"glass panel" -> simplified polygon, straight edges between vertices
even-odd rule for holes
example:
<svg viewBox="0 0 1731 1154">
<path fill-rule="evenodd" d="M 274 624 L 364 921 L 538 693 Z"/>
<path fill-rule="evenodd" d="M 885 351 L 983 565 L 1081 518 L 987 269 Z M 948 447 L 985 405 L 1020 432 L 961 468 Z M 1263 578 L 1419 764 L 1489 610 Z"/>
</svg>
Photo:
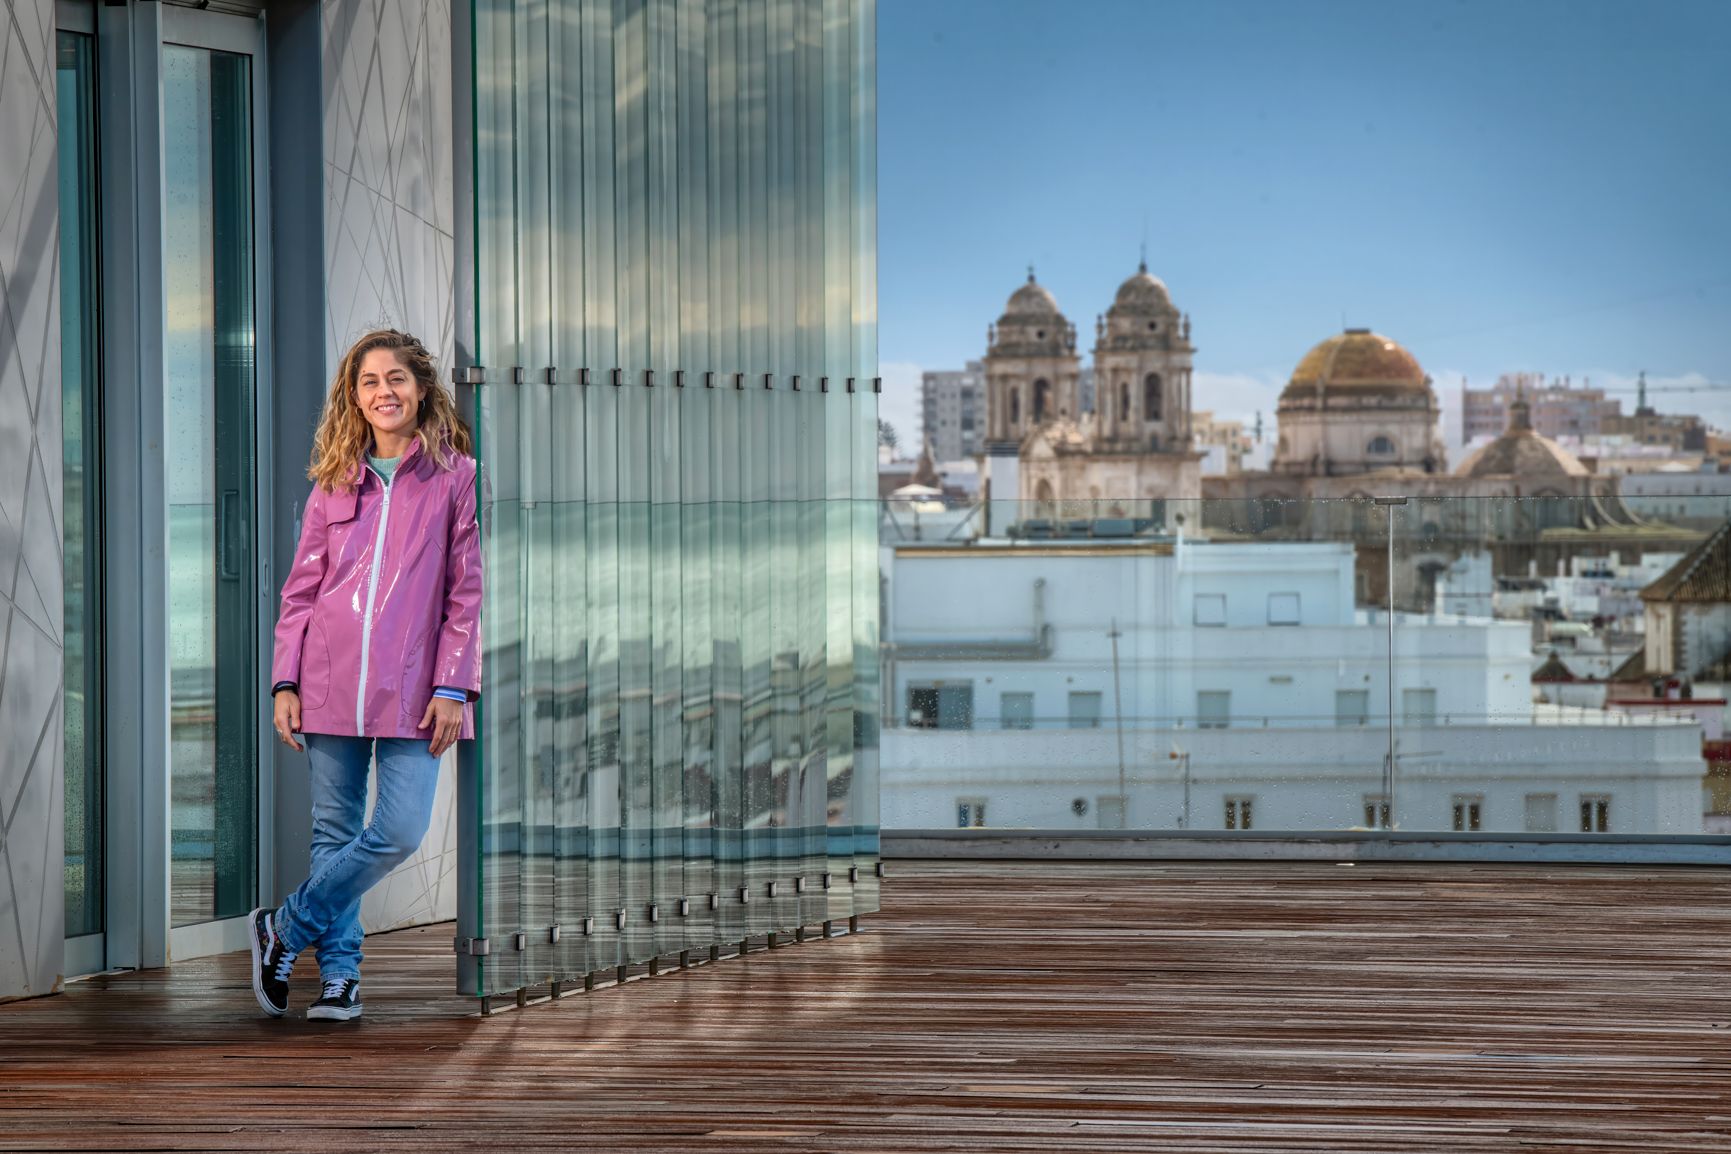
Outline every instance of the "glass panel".
<svg viewBox="0 0 1731 1154">
<path fill-rule="evenodd" d="M 476 355 L 487 371 L 477 404 L 489 557 L 481 773 L 478 919 L 491 950 L 476 972 L 483 995 L 763 939 L 871 909 L 876 857 L 874 762 L 876 719 L 875 305 L 870 5 L 852 1 L 705 4 L 700 0 L 552 0 L 532 5 L 476 5 Z M 973 692 L 952 685 L 936 708 L 952 724 L 972 724 Z"/>
<path fill-rule="evenodd" d="M 65 714 L 65 863 L 66 935 L 70 937 L 102 931 L 102 624 L 100 338 L 94 42 L 92 36 L 58 32 L 57 74 L 59 174 L 63 439 Z"/>
<path fill-rule="evenodd" d="M 256 663 L 253 528 L 255 347 L 250 60 L 244 56 L 171 45 L 163 48 L 164 215 L 166 314 L 164 359 L 168 391 L 165 458 L 168 493 L 172 814 L 172 920 L 175 925 L 246 914 L 256 894 Z"/>
</svg>

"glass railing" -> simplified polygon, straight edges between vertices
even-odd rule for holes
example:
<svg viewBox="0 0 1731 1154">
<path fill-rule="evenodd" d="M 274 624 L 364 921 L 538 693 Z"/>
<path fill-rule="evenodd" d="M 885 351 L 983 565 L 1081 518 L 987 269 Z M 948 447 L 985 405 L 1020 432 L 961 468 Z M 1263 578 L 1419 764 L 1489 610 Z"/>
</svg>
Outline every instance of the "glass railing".
<svg viewBox="0 0 1731 1154">
<path fill-rule="evenodd" d="M 1725 683 L 1731 676 L 1731 561 L 1725 497 L 1673 498 L 1667 515 L 1639 512 L 1599 481 L 1602 492 L 1574 497 L 1424 497 L 1047 503 L 887 500 L 879 510 L 884 578 L 882 796 L 884 829 L 1182 830 L 1227 832 L 1384 830 L 1492 835 L 1691 835 L 1731 832 L 1731 792 L 1725 788 Z"/>
<path fill-rule="evenodd" d="M 685 965 L 753 947 L 826 935 L 877 907 L 878 849 L 875 770 L 877 550 L 872 502 L 798 501 L 626 503 L 588 502 L 555 487 L 535 495 L 499 486 L 486 500 L 488 581 L 484 675 L 470 820 L 476 824 L 474 924 L 483 930 L 470 992 L 485 996 L 544 985 L 618 978 L 633 966 Z M 750 404 L 738 396 L 699 396 L 693 403 Z M 506 423 L 496 410 L 486 427 Z"/>
</svg>

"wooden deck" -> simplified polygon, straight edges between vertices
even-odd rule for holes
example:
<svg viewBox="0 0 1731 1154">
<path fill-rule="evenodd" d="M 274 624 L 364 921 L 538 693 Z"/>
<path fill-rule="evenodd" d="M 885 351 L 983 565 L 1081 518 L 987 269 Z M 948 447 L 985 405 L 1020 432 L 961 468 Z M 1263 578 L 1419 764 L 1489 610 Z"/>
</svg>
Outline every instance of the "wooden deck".
<svg viewBox="0 0 1731 1154">
<path fill-rule="evenodd" d="M 261 1018 L 253 1005 L 244 954 L 77 983 L 63 996 L 0 1007 L 0 1150 L 1188 1151 L 1731 1150 L 1731 870 L 1447 865 L 891 863 L 884 914 L 867 919 L 861 935 L 758 953 L 482 1019 L 453 994 L 448 925 L 370 938 L 365 1021 L 341 1026 Z"/>
</svg>

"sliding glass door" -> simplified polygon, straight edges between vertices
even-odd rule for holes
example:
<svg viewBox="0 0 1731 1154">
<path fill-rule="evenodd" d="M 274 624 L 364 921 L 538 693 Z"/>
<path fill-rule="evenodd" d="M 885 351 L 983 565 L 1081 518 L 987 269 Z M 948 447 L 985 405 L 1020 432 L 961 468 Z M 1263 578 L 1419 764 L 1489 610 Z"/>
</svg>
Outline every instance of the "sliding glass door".
<svg viewBox="0 0 1731 1154">
<path fill-rule="evenodd" d="M 256 904 L 258 857 L 258 649 L 255 488 L 257 382 L 253 176 L 252 58 L 248 55 L 167 43 L 162 50 L 166 452 L 168 543 L 171 877 L 172 925 L 179 926 L 241 916 Z"/>
<path fill-rule="evenodd" d="M 91 34 L 61 30 L 57 35 L 58 166 L 60 223 L 64 553 L 65 931 L 67 938 L 95 938 L 103 931 L 103 783 L 101 621 L 100 333 L 96 127 L 95 38 Z M 99 967 L 102 961 L 99 937 L 89 965 Z"/>
</svg>

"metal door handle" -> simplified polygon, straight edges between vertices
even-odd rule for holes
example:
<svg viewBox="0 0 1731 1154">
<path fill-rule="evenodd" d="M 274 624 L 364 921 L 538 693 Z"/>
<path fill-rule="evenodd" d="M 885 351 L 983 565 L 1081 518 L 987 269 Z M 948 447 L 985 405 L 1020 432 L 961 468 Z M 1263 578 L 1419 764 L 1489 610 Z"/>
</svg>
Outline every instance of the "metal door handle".
<svg viewBox="0 0 1731 1154">
<path fill-rule="evenodd" d="M 241 565 L 236 551 L 243 546 L 244 527 L 240 522 L 239 490 L 224 490 L 220 497 L 218 513 L 218 547 L 219 577 L 224 580 L 239 580 L 241 576 Z"/>
</svg>

